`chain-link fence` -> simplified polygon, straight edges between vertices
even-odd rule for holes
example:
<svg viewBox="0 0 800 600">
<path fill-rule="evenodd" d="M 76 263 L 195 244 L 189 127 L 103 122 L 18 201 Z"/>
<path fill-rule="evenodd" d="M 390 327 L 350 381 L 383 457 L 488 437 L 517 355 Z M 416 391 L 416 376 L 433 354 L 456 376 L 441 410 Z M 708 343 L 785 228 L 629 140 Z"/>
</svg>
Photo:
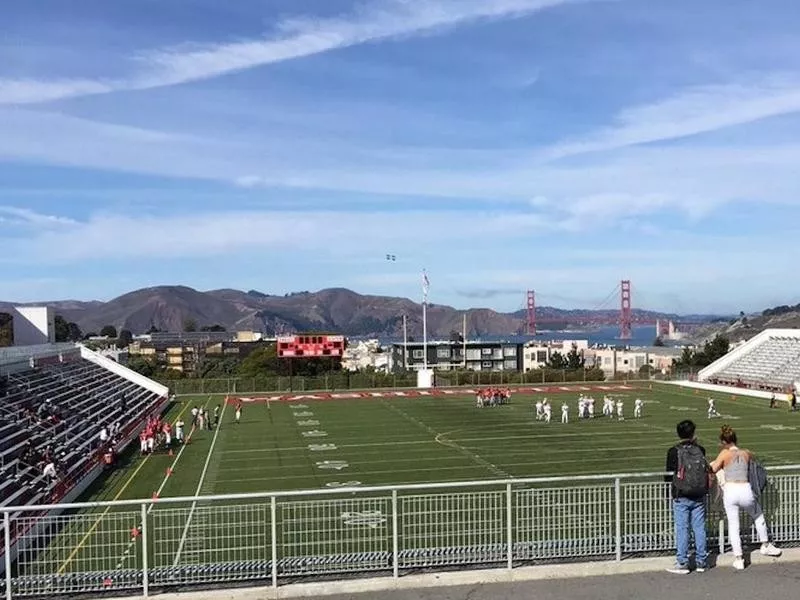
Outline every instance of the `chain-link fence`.
<svg viewBox="0 0 800 600">
<path fill-rule="evenodd" d="M 352 390 L 416 388 L 417 377 L 415 372 L 393 374 L 375 373 L 357 373 L 340 372 L 316 377 L 283 376 L 246 378 L 186 379 L 162 380 L 176 395 L 199 394 L 289 393 L 294 392 L 324 391 L 331 392 Z M 442 387 L 512 386 L 569 383 L 585 383 L 606 381 L 601 372 L 594 369 L 560 370 L 555 369 L 547 369 L 528 372 L 506 371 L 481 372 L 463 371 L 452 371 L 436 372 L 435 386 Z M 611 380 L 624 382 L 648 379 L 638 373 L 619 374 Z"/>
</svg>

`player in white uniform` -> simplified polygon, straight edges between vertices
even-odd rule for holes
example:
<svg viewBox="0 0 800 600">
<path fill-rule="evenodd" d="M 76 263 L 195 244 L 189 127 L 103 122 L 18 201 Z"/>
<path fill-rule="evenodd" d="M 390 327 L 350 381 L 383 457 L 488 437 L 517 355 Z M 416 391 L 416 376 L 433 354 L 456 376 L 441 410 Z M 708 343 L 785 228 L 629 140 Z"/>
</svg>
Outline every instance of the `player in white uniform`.
<svg viewBox="0 0 800 600">
<path fill-rule="evenodd" d="M 542 419 L 544 415 L 543 407 L 543 403 L 541 400 L 537 400 L 536 405 L 535 403 L 536 419 L 537 421 L 542 420 Z"/>
<path fill-rule="evenodd" d="M 714 417 L 721 417 L 720 413 L 716 409 L 715 404 L 715 400 L 709 397 L 707 400 L 708 402 L 708 406 L 707 417 L 710 419 Z"/>
<path fill-rule="evenodd" d="M 569 422 L 569 407 L 568 405 L 565 401 L 562 405 L 561 410 L 561 420 L 562 424 L 570 423 Z"/>
<path fill-rule="evenodd" d="M 592 419 L 594 418 L 595 402 L 594 398 L 590 397 L 589 397 L 587 401 L 588 414 L 588 418 Z"/>
<path fill-rule="evenodd" d="M 545 400 L 543 407 L 544 413 L 544 419 L 545 423 L 550 423 L 552 414 L 552 407 L 549 401 Z"/>
<path fill-rule="evenodd" d="M 624 419 L 624 410 L 623 412 L 624 406 L 623 402 L 621 399 L 616 401 L 616 411 L 617 417 L 619 421 L 623 421 Z"/>
<path fill-rule="evenodd" d="M 609 417 L 613 416 L 613 409 L 612 400 L 608 396 L 604 396 L 603 401 L 603 415 Z"/>
<path fill-rule="evenodd" d="M 640 398 L 636 398 L 634 405 L 634 417 L 637 419 L 641 418 L 642 414 L 643 402 Z"/>
</svg>

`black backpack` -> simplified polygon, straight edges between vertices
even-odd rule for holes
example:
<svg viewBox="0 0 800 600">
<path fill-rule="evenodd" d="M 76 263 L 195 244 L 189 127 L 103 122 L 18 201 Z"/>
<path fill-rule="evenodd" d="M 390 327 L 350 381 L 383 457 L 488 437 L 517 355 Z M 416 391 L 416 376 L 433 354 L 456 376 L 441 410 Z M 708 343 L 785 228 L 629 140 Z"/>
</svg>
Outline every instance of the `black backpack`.
<svg viewBox="0 0 800 600">
<path fill-rule="evenodd" d="M 677 448 L 678 465 L 673 480 L 678 497 L 699 498 L 706 495 L 709 490 L 709 466 L 701 448 L 694 444 L 678 444 Z"/>
</svg>

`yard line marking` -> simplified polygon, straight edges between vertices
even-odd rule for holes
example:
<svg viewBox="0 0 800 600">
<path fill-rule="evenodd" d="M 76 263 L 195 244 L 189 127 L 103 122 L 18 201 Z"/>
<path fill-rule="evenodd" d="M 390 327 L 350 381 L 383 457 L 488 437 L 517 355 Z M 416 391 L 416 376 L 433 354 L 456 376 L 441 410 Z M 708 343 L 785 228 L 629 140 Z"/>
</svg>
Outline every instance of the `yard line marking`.
<svg viewBox="0 0 800 600">
<path fill-rule="evenodd" d="M 66 569 L 94 532 L 102 520 L 112 508 L 110 505 L 98 518 L 79 543 L 58 570 L 58 575 L 62 575 Z M 112 501 L 116 501 L 120 499 L 122 495 L 144 466 L 153 454 L 148 454 L 135 470 L 130 477 L 119 491 L 114 497 Z M 189 406 L 188 402 L 177 415 L 176 420 L 181 417 Z"/>
<path fill-rule="evenodd" d="M 512 476 L 508 473 L 482 458 L 477 454 L 468 450 L 454 441 L 441 441 L 438 439 L 442 434 L 436 431 L 423 422 L 408 414 L 404 411 L 383 400 L 380 400 L 381 405 L 385 406 L 390 410 L 401 416 L 405 419 L 430 433 L 438 443 L 450 447 L 467 456 L 476 463 L 485 468 L 494 474 L 503 477 L 511 478 Z"/>
<path fill-rule="evenodd" d="M 219 433 L 221 429 L 224 415 L 228 403 L 224 402 L 215 433 L 212 439 L 207 457 L 194 495 L 196 496 L 200 493 Z M 182 535 L 179 544 L 173 564 L 173 568 L 178 564 L 182 550 L 185 544 L 192 518 L 198 502 L 194 501 L 191 506 L 188 518 Z"/>
</svg>

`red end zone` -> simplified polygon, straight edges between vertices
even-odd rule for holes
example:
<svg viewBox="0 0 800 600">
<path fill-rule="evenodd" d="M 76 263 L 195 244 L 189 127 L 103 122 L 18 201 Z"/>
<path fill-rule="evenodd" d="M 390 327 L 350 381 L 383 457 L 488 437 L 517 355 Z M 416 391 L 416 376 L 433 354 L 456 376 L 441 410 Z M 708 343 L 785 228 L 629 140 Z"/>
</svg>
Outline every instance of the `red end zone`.
<svg viewBox="0 0 800 600">
<path fill-rule="evenodd" d="M 435 388 L 427 390 L 391 390 L 369 391 L 339 392 L 322 392 L 294 394 L 277 394 L 258 396 L 232 396 L 226 398 L 226 402 L 239 401 L 245 403 L 268 402 L 318 401 L 346 399 L 391 398 L 439 397 L 454 396 L 475 396 L 481 388 Z M 512 394 L 535 394 L 540 393 L 557 394 L 561 393 L 631 391 L 637 389 L 633 386 L 620 384 L 577 386 L 553 386 L 521 387 L 511 388 Z"/>
</svg>

